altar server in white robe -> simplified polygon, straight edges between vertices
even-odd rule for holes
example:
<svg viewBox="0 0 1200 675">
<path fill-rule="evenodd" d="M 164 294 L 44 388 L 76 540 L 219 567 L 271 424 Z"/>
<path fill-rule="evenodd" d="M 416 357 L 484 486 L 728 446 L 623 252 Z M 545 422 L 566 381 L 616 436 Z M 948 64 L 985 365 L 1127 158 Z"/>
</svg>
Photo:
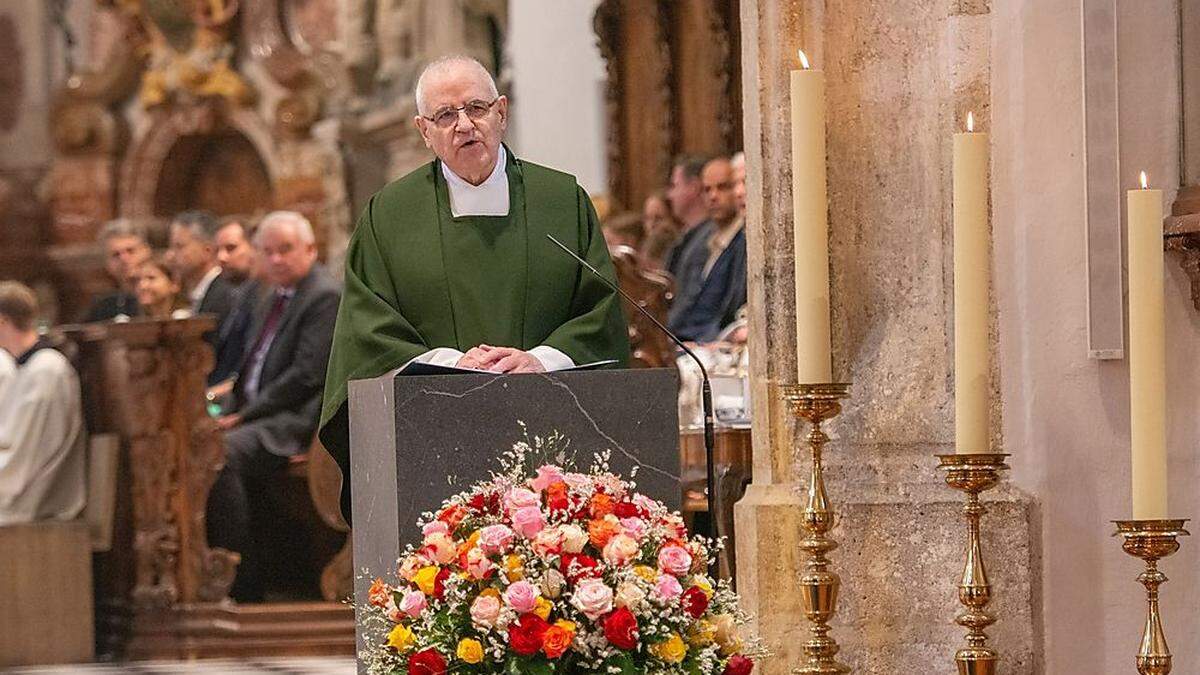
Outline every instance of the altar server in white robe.
<svg viewBox="0 0 1200 675">
<path fill-rule="evenodd" d="M 38 336 L 33 324 L 38 312 L 36 297 L 28 287 L 15 282 L 0 282 L 0 347 L 13 358 L 12 370 L 5 376 L 0 365 L 0 526 L 54 519 L 74 519 L 82 510 L 86 499 L 85 476 L 85 444 L 79 381 L 75 371 L 67 359 Z"/>
</svg>

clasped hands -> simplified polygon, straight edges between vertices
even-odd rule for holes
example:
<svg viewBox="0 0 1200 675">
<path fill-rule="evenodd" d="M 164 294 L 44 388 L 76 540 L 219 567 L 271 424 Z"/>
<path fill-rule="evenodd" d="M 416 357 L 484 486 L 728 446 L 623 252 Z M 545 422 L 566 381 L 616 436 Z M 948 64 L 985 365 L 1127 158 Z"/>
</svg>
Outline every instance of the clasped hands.
<svg viewBox="0 0 1200 675">
<path fill-rule="evenodd" d="M 525 351 L 509 347 L 497 347 L 481 344 L 465 353 L 457 362 L 457 366 L 461 368 L 469 368 L 501 373 L 532 373 L 545 372 L 545 368 L 539 359 Z"/>
</svg>

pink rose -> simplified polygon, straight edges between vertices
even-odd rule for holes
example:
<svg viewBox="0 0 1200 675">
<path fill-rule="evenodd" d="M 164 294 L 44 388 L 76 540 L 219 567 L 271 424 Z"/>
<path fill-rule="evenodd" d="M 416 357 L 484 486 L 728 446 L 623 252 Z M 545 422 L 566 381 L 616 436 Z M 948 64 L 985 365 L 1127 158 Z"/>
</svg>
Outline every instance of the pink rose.
<svg viewBox="0 0 1200 675">
<path fill-rule="evenodd" d="M 656 501 L 642 494 L 634 494 L 631 500 L 636 507 L 644 513 L 652 513 L 659 506 Z"/>
<path fill-rule="evenodd" d="M 665 546 L 660 550 L 657 561 L 659 569 L 670 574 L 677 576 L 685 576 L 690 570 L 693 562 L 692 555 L 684 548 L 677 545 Z"/>
<path fill-rule="evenodd" d="M 563 474 L 559 467 L 552 465 L 545 465 L 537 469 L 536 476 L 531 483 L 532 487 L 539 492 L 544 490 L 550 485 L 563 480 Z"/>
<path fill-rule="evenodd" d="M 640 540 L 644 538 L 646 533 L 647 527 L 646 523 L 643 519 L 634 517 L 635 518 L 624 518 L 620 519 L 621 526 L 625 533 L 636 540 Z"/>
<path fill-rule="evenodd" d="M 425 594 L 418 590 L 411 590 L 404 595 L 398 608 L 410 617 L 415 618 L 421 614 L 427 607 L 427 602 Z"/>
<path fill-rule="evenodd" d="M 492 554 L 505 553 L 514 539 L 514 533 L 510 528 L 504 525 L 497 524 L 484 527 L 480 531 L 479 546 L 487 553 Z"/>
<path fill-rule="evenodd" d="M 436 532 L 425 537 L 421 551 L 425 555 L 440 564 L 445 564 L 451 561 L 455 557 L 457 549 L 457 545 L 451 536 L 444 533 Z"/>
<path fill-rule="evenodd" d="M 446 522 L 435 520 L 423 526 L 422 531 L 423 536 L 428 536 L 435 533 L 449 534 L 449 528 Z"/>
<path fill-rule="evenodd" d="M 473 622 L 478 625 L 489 628 L 494 626 L 496 621 L 500 614 L 501 606 L 499 599 L 492 595 L 480 595 L 475 599 L 470 608 L 470 614 Z"/>
<path fill-rule="evenodd" d="M 669 574 L 661 574 L 655 584 L 654 591 L 655 595 L 664 602 L 668 602 L 681 594 L 683 590 L 681 585 L 677 578 Z"/>
<path fill-rule="evenodd" d="M 545 526 L 545 518 L 538 506 L 528 506 L 519 508 L 514 512 L 512 517 L 514 530 L 520 535 L 530 540 L 539 533 Z"/>
<path fill-rule="evenodd" d="M 560 529 L 556 527 L 552 527 L 544 529 L 537 533 L 533 540 L 533 548 L 536 554 L 543 558 L 548 558 L 561 552 L 563 538 Z"/>
<path fill-rule="evenodd" d="M 562 480 L 571 488 L 582 491 L 583 488 L 590 488 L 592 484 L 592 480 L 588 475 L 577 473 L 565 473 Z"/>
<path fill-rule="evenodd" d="M 625 534 L 617 534 L 610 539 L 602 551 L 602 558 L 611 566 L 625 566 L 639 554 L 639 547 L 636 541 L 631 537 Z"/>
<path fill-rule="evenodd" d="M 596 579 L 587 579 L 578 584 L 571 599 L 571 603 L 590 619 L 594 621 L 610 611 L 613 606 L 613 592 L 604 582 Z"/>
<path fill-rule="evenodd" d="M 511 584 L 506 590 L 504 594 L 505 602 L 519 614 L 524 614 L 530 612 L 535 608 L 537 599 L 540 595 L 540 591 L 527 581 L 522 580 Z"/>
<path fill-rule="evenodd" d="M 478 548 L 472 548 L 466 552 L 465 566 L 466 570 L 472 579 L 479 580 L 484 579 L 487 575 L 495 566 L 492 562 L 482 550 Z"/>
<path fill-rule="evenodd" d="M 507 492 L 503 498 L 503 502 L 505 509 L 511 512 L 515 511 L 521 508 L 540 505 L 540 496 L 536 493 L 530 490 L 523 488 L 513 488 Z"/>
<path fill-rule="evenodd" d="M 562 538 L 562 550 L 567 553 L 580 553 L 589 540 L 589 534 L 581 527 L 574 524 L 568 524 L 561 527 L 560 531 Z"/>
</svg>

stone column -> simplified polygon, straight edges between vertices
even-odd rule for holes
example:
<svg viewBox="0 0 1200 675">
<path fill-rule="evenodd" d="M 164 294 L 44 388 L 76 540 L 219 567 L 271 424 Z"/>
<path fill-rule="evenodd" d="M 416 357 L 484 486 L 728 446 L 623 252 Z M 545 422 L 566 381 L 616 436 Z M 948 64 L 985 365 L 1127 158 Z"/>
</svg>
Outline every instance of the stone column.
<svg viewBox="0 0 1200 675">
<path fill-rule="evenodd" d="M 826 426 L 833 440 L 828 449 L 827 486 L 840 521 L 832 535 L 842 546 L 830 556 L 844 582 L 833 634 L 843 648 L 839 658 L 860 673 L 897 674 L 952 672 L 954 650 L 964 644 L 963 631 L 952 622 L 959 609 L 956 591 L 966 549 L 961 495 L 944 486 L 933 454 L 953 451 L 953 314 L 951 196 L 951 137 L 970 109 L 988 130 L 990 94 L 990 18 L 987 0 L 828 3 L 821 0 L 743 0 L 741 7 L 748 204 L 748 239 L 752 372 L 755 400 L 754 483 L 735 508 L 740 590 L 773 657 L 763 664 L 763 673 L 787 673 L 801 663 L 808 632 L 798 590 L 801 494 L 807 460 L 796 464 L 799 433 L 771 387 L 795 379 L 788 74 L 801 47 L 827 76 L 829 189 L 834 379 L 854 382 L 844 413 Z M 985 495 L 984 544 L 996 598 L 991 608 L 1001 620 L 990 632 L 1006 673 L 1036 673 L 1035 622 L 1039 567 L 1036 528 L 1029 499 L 1007 487 Z M 999 396 L 995 396 L 994 429 L 999 429 Z M 997 430 L 992 446 L 1004 449 Z"/>
</svg>

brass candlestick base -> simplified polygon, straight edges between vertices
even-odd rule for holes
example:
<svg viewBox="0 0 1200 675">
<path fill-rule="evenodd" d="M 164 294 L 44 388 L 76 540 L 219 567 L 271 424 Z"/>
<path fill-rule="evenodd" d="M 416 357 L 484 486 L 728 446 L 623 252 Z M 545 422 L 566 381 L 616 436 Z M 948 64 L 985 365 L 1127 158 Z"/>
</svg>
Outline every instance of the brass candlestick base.
<svg viewBox="0 0 1200 675">
<path fill-rule="evenodd" d="M 829 569 L 830 562 L 827 555 L 839 545 L 827 535 L 834 524 L 834 514 L 830 508 L 823 477 L 822 451 L 829 438 L 821 429 L 822 423 L 838 415 L 841 410 L 841 399 L 848 398 L 850 385 L 843 383 L 784 385 L 780 391 L 790 405 L 795 416 L 810 423 L 811 427 L 806 439 L 811 452 L 812 461 L 803 522 L 806 534 L 799 546 L 809 555 L 801 579 L 806 618 L 811 622 L 812 637 L 804 644 L 806 663 L 792 671 L 802 675 L 839 675 L 852 672 L 850 668 L 834 659 L 840 647 L 830 635 L 829 620 L 835 615 L 840 577 Z"/>
<path fill-rule="evenodd" d="M 959 600 L 966 609 L 956 619 L 956 623 L 967 629 L 967 646 L 958 650 L 955 655 L 959 675 L 994 675 L 999 656 L 997 651 L 987 646 L 986 628 L 995 622 L 995 618 L 986 612 L 985 608 L 991 599 L 991 589 L 983 559 L 980 532 L 981 517 L 986 511 L 979 498 L 980 493 L 996 486 L 1001 478 L 1000 472 L 1008 468 L 1005 462 L 1007 454 L 996 453 L 938 455 L 940 468 L 946 471 L 946 484 L 967 494 L 967 500 L 964 509 L 968 527 L 968 543 L 967 556 L 959 588 Z"/>
<path fill-rule="evenodd" d="M 1157 569 L 1157 561 L 1173 554 L 1179 549 L 1178 537 L 1190 534 L 1184 527 L 1187 519 L 1114 521 L 1118 529 L 1114 536 L 1123 536 L 1123 551 L 1146 562 L 1146 570 L 1136 578 L 1145 586 L 1147 593 L 1148 611 L 1140 648 L 1136 661 L 1138 673 L 1145 675 L 1166 675 L 1172 671 L 1172 656 L 1166 641 L 1159 610 L 1159 587 L 1169 579 Z"/>
</svg>

